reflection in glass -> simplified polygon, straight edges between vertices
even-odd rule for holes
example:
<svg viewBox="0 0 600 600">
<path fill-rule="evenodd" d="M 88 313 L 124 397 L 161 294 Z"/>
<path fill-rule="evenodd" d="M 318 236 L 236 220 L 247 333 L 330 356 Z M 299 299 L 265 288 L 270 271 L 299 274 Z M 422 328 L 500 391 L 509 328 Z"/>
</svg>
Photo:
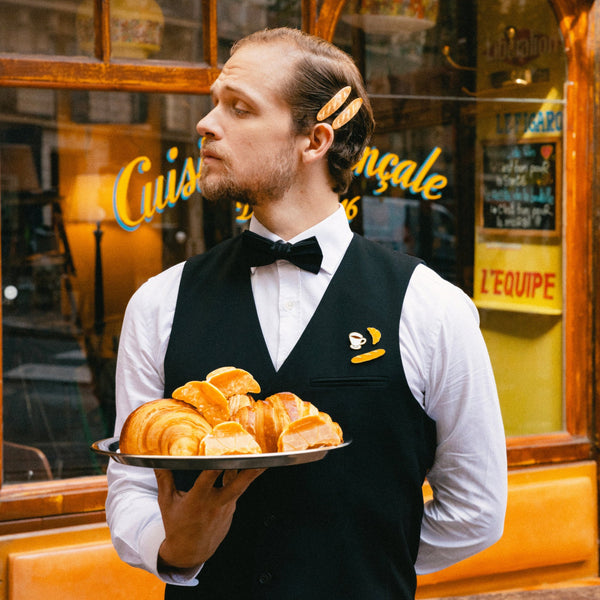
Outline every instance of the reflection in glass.
<svg viewBox="0 0 600 600">
<path fill-rule="evenodd" d="M 111 58 L 162 60 L 196 63 L 204 62 L 204 40 L 202 28 L 202 0 L 110 0 L 110 12 Z M 76 0 L 21 2 L 17 0 L 0 0 L 0 52 L 47 55 L 94 57 L 94 0 Z M 222 63 L 227 59 L 231 44 L 242 36 L 259 29 L 280 26 L 301 27 L 301 0 L 218 0 L 217 7 L 219 47 L 218 58 Z"/>
<path fill-rule="evenodd" d="M 200 63 L 204 61 L 203 50 L 202 11 L 202 0 L 156 0 L 162 12 L 164 22 L 160 47 L 151 57 L 155 59 Z"/>
<path fill-rule="evenodd" d="M 300 0 L 245 0 L 241 3 L 237 0 L 219 0 L 217 5 L 218 13 L 218 59 L 221 64 L 228 59 L 230 46 L 240 38 L 253 32 L 266 28 L 285 26 L 297 28 L 301 28 L 301 9 Z"/>
<path fill-rule="evenodd" d="M 4 481 L 13 482 L 104 473 L 105 463 L 88 449 L 93 441 L 112 435 L 115 415 L 114 390 L 115 361 L 124 311 L 131 294 L 149 277 L 208 248 L 237 231 L 232 207 L 206 203 L 196 187 L 199 158 L 196 122 L 210 107 L 209 97 L 117 92 L 63 92 L 22 88 L 5 90 L 0 123 L 0 186 L 2 229 L 2 265 Z M 122 183 L 117 205 L 114 200 L 117 181 Z"/>
<path fill-rule="evenodd" d="M 76 15 L 79 2 L 73 0 L 58 2 L 40 2 L 30 3 L 17 0 L 1 0 L 0 5 L 0 52 L 48 55 L 61 55 L 72 56 L 80 54 L 91 56 L 93 52 L 93 43 L 85 52 L 78 46 L 76 36 Z"/>
<path fill-rule="evenodd" d="M 129 59 L 155 59 L 186 62 L 203 62 L 202 11 L 202 0 L 175 1 L 171 0 L 110 0 L 110 13 L 111 57 Z M 78 39 L 81 47 L 89 54 L 93 48 L 94 24 L 93 19 L 93 0 L 84 0 L 78 5 L 77 14 Z"/>
</svg>

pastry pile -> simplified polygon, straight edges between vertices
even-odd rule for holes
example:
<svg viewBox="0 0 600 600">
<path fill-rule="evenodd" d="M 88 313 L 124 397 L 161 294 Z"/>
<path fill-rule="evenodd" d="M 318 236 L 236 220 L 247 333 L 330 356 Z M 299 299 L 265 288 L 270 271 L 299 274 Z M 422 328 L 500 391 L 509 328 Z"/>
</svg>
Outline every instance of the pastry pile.
<svg viewBox="0 0 600 600">
<path fill-rule="evenodd" d="M 261 387 L 249 372 L 233 367 L 222 367 L 208 374 L 204 381 L 191 381 L 173 391 L 172 398 L 150 401 L 135 409 L 124 422 L 120 438 L 120 451 L 125 454 L 187 456 L 216 456 L 297 451 L 338 445 L 343 442 L 343 432 L 328 414 L 318 410 L 312 403 L 304 401 L 291 392 L 282 392 L 257 401 L 250 394 L 260 393 Z"/>
</svg>

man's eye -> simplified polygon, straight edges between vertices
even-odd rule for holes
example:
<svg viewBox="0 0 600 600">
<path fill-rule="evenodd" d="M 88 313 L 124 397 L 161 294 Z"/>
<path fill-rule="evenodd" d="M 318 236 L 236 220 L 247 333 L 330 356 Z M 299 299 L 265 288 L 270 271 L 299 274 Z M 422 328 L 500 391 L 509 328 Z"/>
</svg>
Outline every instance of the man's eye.
<svg viewBox="0 0 600 600">
<path fill-rule="evenodd" d="M 238 116 L 244 116 L 248 114 L 250 112 L 243 107 L 239 105 L 234 105 L 232 109 L 234 113 Z"/>
</svg>

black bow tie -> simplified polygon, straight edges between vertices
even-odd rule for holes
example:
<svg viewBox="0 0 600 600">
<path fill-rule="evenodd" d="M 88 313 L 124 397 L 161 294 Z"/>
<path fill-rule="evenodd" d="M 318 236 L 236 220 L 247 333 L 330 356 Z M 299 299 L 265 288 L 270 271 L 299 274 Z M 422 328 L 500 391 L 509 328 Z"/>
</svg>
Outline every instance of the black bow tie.
<svg viewBox="0 0 600 600">
<path fill-rule="evenodd" d="M 242 235 L 243 241 L 244 253 L 251 266 L 262 266 L 270 264 L 278 260 L 286 260 L 299 267 L 315 274 L 319 272 L 323 256 L 316 237 L 312 237 L 293 244 L 281 241 L 272 241 L 250 231 L 244 231 Z"/>
</svg>

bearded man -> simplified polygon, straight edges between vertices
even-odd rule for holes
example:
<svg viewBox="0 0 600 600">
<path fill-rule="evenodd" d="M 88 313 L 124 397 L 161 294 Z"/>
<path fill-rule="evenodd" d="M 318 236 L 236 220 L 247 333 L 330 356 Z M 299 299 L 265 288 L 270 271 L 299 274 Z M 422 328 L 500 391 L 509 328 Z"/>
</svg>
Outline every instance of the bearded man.
<svg viewBox="0 0 600 600">
<path fill-rule="evenodd" d="M 329 413 L 353 442 L 314 464 L 227 473 L 218 486 L 219 471 L 205 471 L 192 477 L 111 463 L 106 510 L 114 544 L 124 561 L 151 571 L 167 582 L 165 598 L 312 600 L 414 599 L 417 575 L 445 567 L 489 546 L 501 536 L 506 502 L 506 451 L 495 383 L 474 306 L 465 294 L 412 257 L 391 252 L 351 232 L 338 196 L 345 192 L 375 124 L 361 76 L 351 58 L 329 43 L 296 30 L 284 28 L 259 32 L 239 41 L 212 88 L 213 109 L 196 125 L 202 139 L 202 195 L 215 201 L 249 203 L 253 210 L 250 230 L 151 279 L 136 292 L 127 308 L 118 355 L 116 436 L 130 411 L 226 364 L 248 370 L 260 383 L 264 397 L 287 389 Z M 377 359 L 356 364 L 348 336 L 369 326 L 381 332 Z M 286 260 L 298 241 L 316 247 L 306 268 Z M 276 252 L 270 260 L 253 261 L 257 243 Z M 426 475 L 435 495 L 424 507 L 422 487 Z"/>
</svg>

